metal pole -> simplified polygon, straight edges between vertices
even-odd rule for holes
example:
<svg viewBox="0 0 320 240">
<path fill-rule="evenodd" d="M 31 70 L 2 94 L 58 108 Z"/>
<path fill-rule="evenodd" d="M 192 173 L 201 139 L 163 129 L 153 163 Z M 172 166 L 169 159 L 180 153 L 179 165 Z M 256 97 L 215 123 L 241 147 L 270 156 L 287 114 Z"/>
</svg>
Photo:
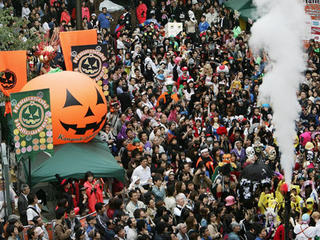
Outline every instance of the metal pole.
<svg viewBox="0 0 320 240">
<path fill-rule="evenodd" d="M 29 171 L 28 178 L 28 183 L 31 188 L 32 175 L 31 174 L 32 168 L 32 166 L 31 163 L 32 165 L 31 160 L 32 160 L 30 156 L 28 158 L 28 173 Z"/>
<path fill-rule="evenodd" d="M 9 165 L 7 157 L 6 148 L 6 144 L 2 142 L 1 147 L 2 166 L 3 167 L 2 172 L 3 173 L 4 185 L 5 189 L 4 190 L 4 200 L 6 203 L 6 211 L 5 209 L 6 216 L 7 216 L 11 215 L 12 211 L 11 204 L 10 192 L 9 181 Z"/>
<path fill-rule="evenodd" d="M 285 194 L 284 198 L 285 196 L 285 220 L 284 218 L 285 224 L 285 229 L 284 227 L 285 233 L 285 240 L 289 240 L 289 222 L 291 206 L 290 201 L 290 196 L 289 191 Z"/>
<path fill-rule="evenodd" d="M 82 28 L 82 13 L 81 4 L 81 0 L 76 0 L 76 28 L 77 30 L 81 30 Z"/>
</svg>

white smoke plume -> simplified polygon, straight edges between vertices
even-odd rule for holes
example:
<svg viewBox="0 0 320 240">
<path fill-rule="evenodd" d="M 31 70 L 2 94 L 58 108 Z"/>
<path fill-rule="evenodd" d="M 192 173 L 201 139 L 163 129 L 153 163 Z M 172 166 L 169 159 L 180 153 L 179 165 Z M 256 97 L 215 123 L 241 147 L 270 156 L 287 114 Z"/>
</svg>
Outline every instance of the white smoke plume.
<svg viewBox="0 0 320 240">
<path fill-rule="evenodd" d="M 262 50 L 268 53 L 268 60 L 267 73 L 264 75 L 263 82 L 259 90 L 259 102 L 264 103 L 270 103 L 273 109 L 273 122 L 276 128 L 275 135 L 281 154 L 281 166 L 284 171 L 286 183 L 290 186 L 292 175 L 292 169 L 294 165 L 294 138 L 296 134 L 295 129 L 295 120 L 297 119 L 300 108 L 297 100 L 296 91 L 298 90 L 299 84 L 303 79 L 303 73 L 306 67 L 306 61 L 303 46 L 303 39 L 305 41 L 307 17 L 301 0 L 255 0 L 259 17 L 260 17 L 254 24 L 251 29 L 252 35 L 249 43 L 254 53 L 258 54 Z"/>
</svg>

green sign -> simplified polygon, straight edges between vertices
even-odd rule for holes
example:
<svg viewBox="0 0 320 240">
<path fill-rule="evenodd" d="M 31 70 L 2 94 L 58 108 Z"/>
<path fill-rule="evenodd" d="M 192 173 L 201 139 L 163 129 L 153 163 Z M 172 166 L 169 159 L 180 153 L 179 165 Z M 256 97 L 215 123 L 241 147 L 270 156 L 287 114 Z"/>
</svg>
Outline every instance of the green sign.
<svg viewBox="0 0 320 240">
<path fill-rule="evenodd" d="M 53 140 L 52 125 L 50 105 L 50 98 L 49 89 L 42 89 L 40 90 L 36 90 L 23 92 L 13 93 L 10 95 L 10 99 L 12 107 L 12 112 L 14 141 L 16 152 L 17 157 L 30 153 L 40 151 L 53 152 Z"/>
</svg>

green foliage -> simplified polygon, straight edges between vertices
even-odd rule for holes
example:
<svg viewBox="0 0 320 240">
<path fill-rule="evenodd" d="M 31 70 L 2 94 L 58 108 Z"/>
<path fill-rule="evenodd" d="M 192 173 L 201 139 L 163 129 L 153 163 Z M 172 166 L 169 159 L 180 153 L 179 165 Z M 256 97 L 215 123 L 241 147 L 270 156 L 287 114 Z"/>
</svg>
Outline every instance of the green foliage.
<svg viewBox="0 0 320 240">
<path fill-rule="evenodd" d="M 40 41 L 39 35 L 35 34 L 29 34 L 28 32 L 24 34 L 20 34 L 20 32 L 23 28 L 23 26 L 27 26 L 30 23 L 26 20 L 13 15 L 13 7 L 8 9 L 0 10 L 0 51 L 7 50 L 27 50 L 38 44 Z M 26 41 L 23 41 L 23 36 L 26 36 Z M 29 28 L 25 27 L 26 31 Z"/>
</svg>

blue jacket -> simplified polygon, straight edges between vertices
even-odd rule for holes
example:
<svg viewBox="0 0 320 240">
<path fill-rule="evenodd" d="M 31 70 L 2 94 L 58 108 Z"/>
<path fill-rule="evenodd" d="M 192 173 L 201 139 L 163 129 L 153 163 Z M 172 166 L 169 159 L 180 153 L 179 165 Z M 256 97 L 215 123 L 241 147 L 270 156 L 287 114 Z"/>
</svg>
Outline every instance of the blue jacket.
<svg viewBox="0 0 320 240">
<path fill-rule="evenodd" d="M 210 27 L 209 23 L 205 21 L 206 22 L 200 22 L 198 28 L 199 26 L 199 29 L 200 33 L 205 31 Z"/>
<path fill-rule="evenodd" d="M 98 17 L 98 19 L 100 26 L 101 29 L 105 28 L 108 29 L 110 28 L 110 22 L 107 17 L 112 18 L 110 14 L 108 13 L 105 14 L 101 13 L 100 13 Z"/>
</svg>

